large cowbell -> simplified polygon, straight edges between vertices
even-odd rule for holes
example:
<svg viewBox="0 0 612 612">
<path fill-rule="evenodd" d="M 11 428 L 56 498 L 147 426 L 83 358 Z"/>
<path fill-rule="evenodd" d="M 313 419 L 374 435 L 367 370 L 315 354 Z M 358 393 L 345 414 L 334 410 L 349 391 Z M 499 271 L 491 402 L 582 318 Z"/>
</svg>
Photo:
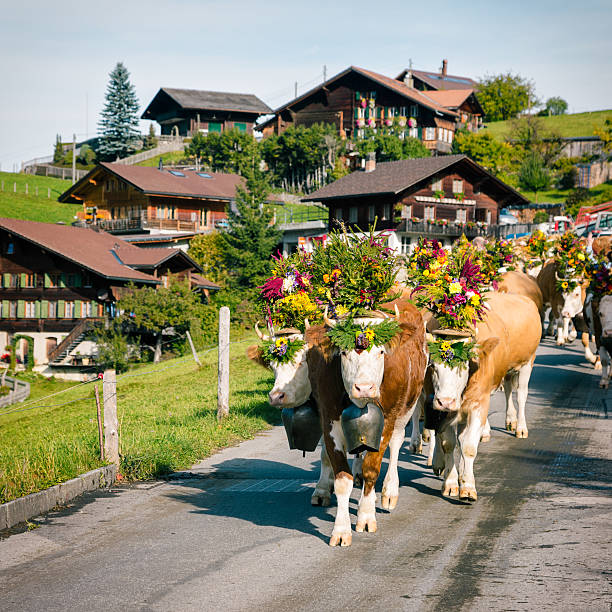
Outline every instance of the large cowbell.
<svg viewBox="0 0 612 612">
<path fill-rule="evenodd" d="M 309 401 L 304 404 L 295 408 L 284 408 L 281 413 L 282 420 L 286 431 L 290 449 L 296 449 L 304 451 L 311 452 L 315 450 L 322 434 L 318 410 L 312 401 Z"/>
<path fill-rule="evenodd" d="M 371 451 L 375 452 L 379 450 L 380 442 L 384 425 L 384 416 L 379 406 L 373 403 L 368 403 L 363 409 L 353 404 L 344 409 L 341 415 L 341 424 L 347 446 L 348 452 L 356 454 L 365 451 Z"/>
</svg>

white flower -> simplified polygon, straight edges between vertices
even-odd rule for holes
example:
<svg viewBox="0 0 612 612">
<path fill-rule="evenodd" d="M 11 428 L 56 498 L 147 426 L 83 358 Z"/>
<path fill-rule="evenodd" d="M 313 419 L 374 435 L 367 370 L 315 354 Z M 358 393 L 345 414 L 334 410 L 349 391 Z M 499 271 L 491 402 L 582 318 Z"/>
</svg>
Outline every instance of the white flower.
<svg viewBox="0 0 612 612">
<path fill-rule="evenodd" d="M 283 281 L 283 291 L 287 293 L 292 293 L 294 289 L 295 281 L 295 276 L 293 275 L 288 275 Z"/>
<path fill-rule="evenodd" d="M 465 295 L 468 300 L 473 296 L 476 295 L 475 292 L 471 291 L 467 291 Z"/>
</svg>

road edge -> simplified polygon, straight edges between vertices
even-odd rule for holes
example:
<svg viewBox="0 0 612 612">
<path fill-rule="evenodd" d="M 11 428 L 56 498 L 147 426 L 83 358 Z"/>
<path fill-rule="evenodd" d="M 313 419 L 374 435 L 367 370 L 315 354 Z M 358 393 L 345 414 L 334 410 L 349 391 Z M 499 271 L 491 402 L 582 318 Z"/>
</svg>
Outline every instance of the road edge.
<svg viewBox="0 0 612 612">
<path fill-rule="evenodd" d="M 62 505 L 86 492 L 110 486 L 115 482 L 117 471 L 117 465 L 111 464 L 88 472 L 39 492 L 15 499 L 0 505 L 0 530 L 7 529 L 41 514 L 48 512 L 58 505 Z"/>
</svg>

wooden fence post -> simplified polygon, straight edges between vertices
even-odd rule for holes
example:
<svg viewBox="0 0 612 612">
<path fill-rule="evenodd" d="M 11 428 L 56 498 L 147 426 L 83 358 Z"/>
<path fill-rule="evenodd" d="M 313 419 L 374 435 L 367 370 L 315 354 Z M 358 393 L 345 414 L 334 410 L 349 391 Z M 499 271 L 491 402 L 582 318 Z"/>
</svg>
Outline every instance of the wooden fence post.
<svg viewBox="0 0 612 612">
<path fill-rule="evenodd" d="M 103 384 L 104 424 L 104 452 L 106 460 L 119 466 L 119 444 L 116 387 L 116 375 L 115 370 L 110 369 L 104 371 Z"/>
<path fill-rule="evenodd" d="M 186 334 L 186 335 L 190 345 L 194 359 L 199 368 L 202 365 L 199 359 L 196 351 L 189 331 L 187 329 Z"/>
<path fill-rule="evenodd" d="M 94 388 L 95 390 L 95 396 L 97 412 L 98 431 L 99 435 L 100 458 L 103 462 L 104 458 L 104 449 L 103 434 L 103 430 L 101 410 L 98 385 L 96 384 Z"/>
<path fill-rule="evenodd" d="M 229 347 L 230 325 L 230 311 L 228 307 L 224 306 L 219 310 L 219 334 L 218 357 L 218 405 L 217 418 L 220 420 L 229 414 Z"/>
<path fill-rule="evenodd" d="M 50 187 L 48 187 L 48 196 L 46 197 L 50 198 Z"/>
</svg>

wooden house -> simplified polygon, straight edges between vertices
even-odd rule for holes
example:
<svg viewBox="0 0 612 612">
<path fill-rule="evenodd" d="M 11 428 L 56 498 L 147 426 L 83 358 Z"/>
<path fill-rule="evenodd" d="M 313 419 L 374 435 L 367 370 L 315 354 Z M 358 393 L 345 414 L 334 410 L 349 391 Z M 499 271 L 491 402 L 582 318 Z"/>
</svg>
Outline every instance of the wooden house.
<svg viewBox="0 0 612 612">
<path fill-rule="evenodd" d="M 115 302 L 125 291 L 128 284 L 156 287 L 166 285 L 170 274 L 189 279 L 193 288 L 198 290 L 204 284 L 200 266 L 181 250 L 168 248 L 141 249 L 105 232 L 93 229 L 12 219 L 0 219 L 0 347 L 15 345 L 17 354 L 23 362 L 30 361 L 42 373 L 81 379 L 84 372 L 92 370 L 97 346 L 85 338 L 93 323 L 115 315 Z"/>
<path fill-rule="evenodd" d="M 115 163 L 101 163 L 59 197 L 60 202 L 77 202 L 83 205 L 82 217 L 88 217 L 91 221 L 91 211 L 95 209 L 99 227 L 113 232 L 164 231 L 190 233 L 212 231 L 227 218 L 227 208 L 235 199 L 236 187 L 244 184 L 244 179 L 237 174 L 210 173 L 190 170 L 177 171 L 148 167 L 132 166 Z"/>
<path fill-rule="evenodd" d="M 329 208 L 329 227 L 334 228 L 339 220 L 357 228 L 366 229 L 377 219 L 377 229 L 393 230 L 395 245 L 401 252 L 407 252 L 421 234 L 437 238 L 450 243 L 463 233 L 474 235 L 487 232 L 487 226 L 498 223 L 500 209 L 508 205 L 529 203 L 523 196 L 463 154 L 445 156 L 411 159 L 376 164 L 372 156 L 367 162 L 365 170 L 354 172 L 312 193 L 302 200 L 320 202 Z"/>
<path fill-rule="evenodd" d="M 282 133 L 289 125 L 302 125 L 309 126 L 316 123 L 326 123 L 336 125 L 341 135 L 351 138 L 363 136 L 367 127 L 374 129 L 393 129 L 401 138 L 412 137 L 421 140 L 426 147 L 435 153 L 450 153 L 455 131 L 461 122 L 478 124 L 478 117 L 482 115 L 482 110 L 473 93 L 463 93 L 448 99 L 437 100 L 407 83 L 363 68 L 352 66 L 274 111 L 274 116 L 257 126 L 266 135 Z"/>
<path fill-rule="evenodd" d="M 160 126 L 162 135 L 190 136 L 197 132 L 205 133 L 220 132 L 233 128 L 248 133 L 252 133 L 253 127 L 258 118 L 271 112 L 270 108 L 255 95 L 247 94 L 168 88 L 160 89 L 143 113 L 142 118 L 156 121 Z"/>
</svg>

